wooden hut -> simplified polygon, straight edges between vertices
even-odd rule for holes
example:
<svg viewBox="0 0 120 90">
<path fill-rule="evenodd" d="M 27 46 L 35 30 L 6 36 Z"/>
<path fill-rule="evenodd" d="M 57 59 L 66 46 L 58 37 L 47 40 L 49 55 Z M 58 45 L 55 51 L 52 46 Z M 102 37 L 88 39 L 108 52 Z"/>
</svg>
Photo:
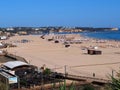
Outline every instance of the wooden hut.
<svg viewBox="0 0 120 90">
<path fill-rule="evenodd" d="M 67 48 L 71 46 L 68 44 L 65 45 L 66 49 Z"/>
<path fill-rule="evenodd" d="M 59 41 L 57 40 L 53 41 L 56 43 L 59 43 Z"/>
<path fill-rule="evenodd" d="M 88 49 L 88 54 L 93 55 L 101 55 L 102 53 L 102 51 L 93 49 Z"/>
</svg>

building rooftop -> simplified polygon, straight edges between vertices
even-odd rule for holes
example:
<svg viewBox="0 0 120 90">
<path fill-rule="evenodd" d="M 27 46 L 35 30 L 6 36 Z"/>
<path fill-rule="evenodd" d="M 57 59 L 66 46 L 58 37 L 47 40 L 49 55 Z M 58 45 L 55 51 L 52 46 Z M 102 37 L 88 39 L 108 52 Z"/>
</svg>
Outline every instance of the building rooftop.
<svg viewBox="0 0 120 90">
<path fill-rule="evenodd" d="M 16 77 L 16 76 L 2 69 L 0 69 L 0 75 L 1 75 L 7 78 Z"/>
<path fill-rule="evenodd" d="M 5 63 L 2 65 L 10 69 L 13 69 L 17 67 L 24 66 L 29 66 L 29 64 L 21 61 L 10 61 Z"/>
</svg>

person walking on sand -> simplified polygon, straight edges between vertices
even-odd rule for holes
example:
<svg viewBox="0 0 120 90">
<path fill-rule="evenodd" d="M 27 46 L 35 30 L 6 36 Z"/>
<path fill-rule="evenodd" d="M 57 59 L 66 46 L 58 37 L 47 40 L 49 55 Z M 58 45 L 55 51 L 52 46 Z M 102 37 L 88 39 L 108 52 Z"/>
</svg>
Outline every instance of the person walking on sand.
<svg viewBox="0 0 120 90">
<path fill-rule="evenodd" d="M 95 73 L 93 73 L 93 77 L 95 77 Z"/>
</svg>

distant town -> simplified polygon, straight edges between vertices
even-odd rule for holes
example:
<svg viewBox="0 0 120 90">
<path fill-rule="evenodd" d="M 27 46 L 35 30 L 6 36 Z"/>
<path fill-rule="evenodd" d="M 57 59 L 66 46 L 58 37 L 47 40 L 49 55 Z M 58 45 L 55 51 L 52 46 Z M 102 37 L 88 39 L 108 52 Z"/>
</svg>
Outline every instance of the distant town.
<svg viewBox="0 0 120 90">
<path fill-rule="evenodd" d="M 90 31 L 88 32 L 101 31 L 114 30 L 118 30 L 118 28 L 101 28 L 87 27 L 61 27 L 63 26 L 59 27 L 54 27 L 50 26 L 48 27 L 12 27 L 4 28 L 0 28 L 0 31 L 7 32 L 15 33 L 23 35 L 36 34 L 52 33 L 58 33 L 67 32 L 71 33 L 76 32 L 83 32 Z"/>
</svg>

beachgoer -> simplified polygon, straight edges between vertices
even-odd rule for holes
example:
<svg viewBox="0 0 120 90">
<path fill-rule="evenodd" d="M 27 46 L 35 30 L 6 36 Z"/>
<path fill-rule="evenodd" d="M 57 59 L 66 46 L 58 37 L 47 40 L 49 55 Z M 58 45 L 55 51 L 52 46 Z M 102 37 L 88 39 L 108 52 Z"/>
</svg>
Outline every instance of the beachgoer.
<svg viewBox="0 0 120 90">
<path fill-rule="evenodd" d="M 93 73 L 93 77 L 95 77 L 95 73 Z"/>
</svg>

